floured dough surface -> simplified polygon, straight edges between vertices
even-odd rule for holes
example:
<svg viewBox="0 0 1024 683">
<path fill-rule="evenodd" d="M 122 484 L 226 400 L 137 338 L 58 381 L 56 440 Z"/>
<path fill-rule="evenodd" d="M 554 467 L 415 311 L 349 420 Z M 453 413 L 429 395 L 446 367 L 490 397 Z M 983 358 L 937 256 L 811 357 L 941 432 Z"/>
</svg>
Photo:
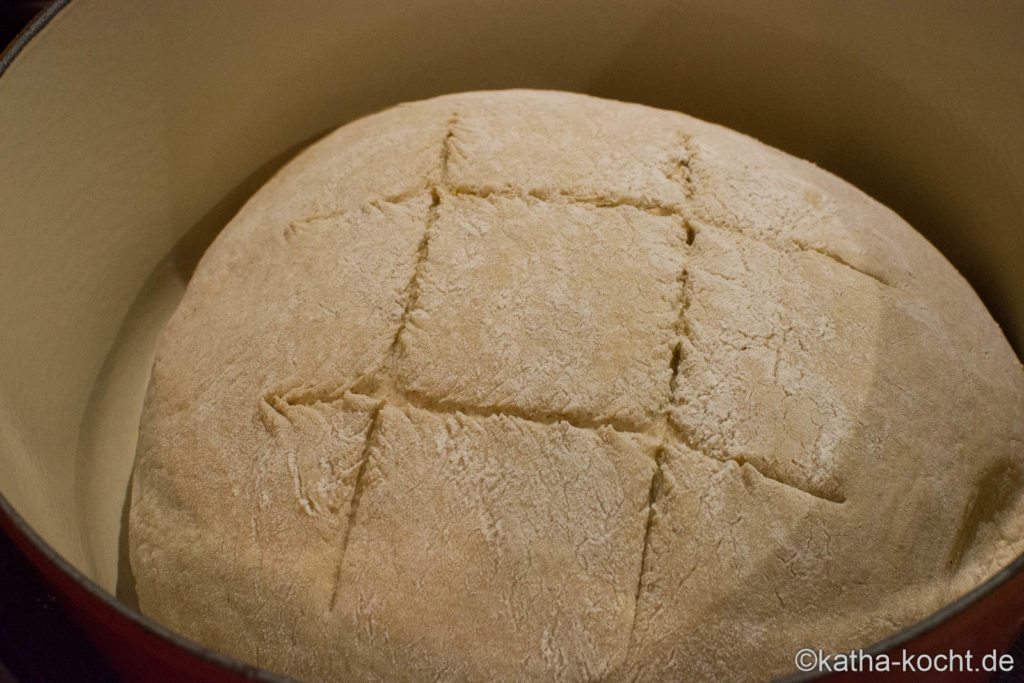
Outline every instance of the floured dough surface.
<svg viewBox="0 0 1024 683">
<path fill-rule="evenodd" d="M 207 252 L 160 343 L 142 421 L 131 503 L 130 558 L 143 613 L 203 644 L 272 670 L 308 680 L 755 680 L 785 674 L 802 646 L 835 652 L 868 645 L 920 619 L 985 579 L 1024 550 L 1024 375 L 1020 363 L 972 290 L 935 249 L 890 211 L 824 171 L 728 130 L 676 113 L 567 93 L 503 90 L 453 95 L 397 107 L 346 125 L 302 153 L 252 198 Z"/>
</svg>

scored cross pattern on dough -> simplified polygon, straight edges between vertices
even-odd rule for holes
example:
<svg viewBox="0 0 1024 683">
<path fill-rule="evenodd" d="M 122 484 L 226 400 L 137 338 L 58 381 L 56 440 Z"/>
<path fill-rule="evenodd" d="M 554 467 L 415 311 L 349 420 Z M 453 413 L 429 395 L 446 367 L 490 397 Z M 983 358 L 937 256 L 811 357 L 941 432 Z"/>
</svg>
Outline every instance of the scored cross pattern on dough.
<svg viewBox="0 0 1024 683">
<path fill-rule="evenodd" d="M 655 468 L 649 486 L 646 521 L 635 597 L 638 601 L 642 586 L 653 519 L 664 479 L 663 458 L 668 447 L 681 445 L 709 459 L 723 460 L 703 453 L 697 440 L 667 416 L 678 381 L 683 344 L 679 341 L 673 344 L 666 398 L 656 418 L 647 424 L 614 418 L 597 418 L 577 412 L 525 410 L 512 406 L 487 406 L 432 396 L 401 385 L 397 380 L 396 366 L 400 358 L 409 321 L 419 302 L 423 269 L 427 263 L 442 202 L 460 197 L 521 199 L 528 197 L 545 203 L 556 202 L 580 204 L 599 209 L 626 207 L 660 217 L 675 217 L 683 234 L 682 242 L 688 247 L 693 245 L 697 236 L 694 220 L 684 207 L 633 197 L 610 198 L 599 196 L 585 197 L 562 191 L 516 190 L 505 188 L 452 184 L 447 168 L 458 118 L 453 114 L 441 146 L 439 183 L 417 192 L 429 192 L 431 200 L 411 276 L 403 291 L 404 303 L 400 320 L 382 365 L 348 386 L 324 391 L 315 387 L 301 387 L 263 397 L 269 406 L 287 418 L 286 406 L 328 403 L 348 397 L 367 402 L 374 406 L 357 470 L 330 603 L 332 609 L 337 601 L 342 569 L 350 536 L 358 516 L 365 469 L 381 426 L 382 410 L 387 406 L 403 410 L 410 408 L 441 414 L 459 413 L 472 418 L 508 417 L 546 425 L 562 422 L 580 429 L 594 430 L 603 427 L 639 437 L 653 453 Z M 833 503 L 843 503 L 844 499 L 766 470 L 738 457 L 729 457 L 737 465 L 751 467 L 764 477 L 811 496 Z M 674 332 L 679 340 L 688 334 L 686 314 L 692 300 L 686 267 L 678 275 L 679 286 L 678 309 Z M 302 222 L 333 217 L 328 215 L 291 223 L 284 234 L 289 239 L 300 230 Z M 382 201 L 397 203 L 414 199 L 418 193 L 408 193 Z M 832 259 L 844 266 L 853 268 L 842 260 Z M 824 250 L 813 250 L 818 254 L 829 256 Z"/>
<path fill-rule="evenodd" d="M 396 406 L 410 406 L 438 413 L 458 412 L 468 416 L 485 417 L 500 415 L 546 424 L 561 422 L 583 429 L 593 429 L 604 426 L 626 433 L 641 435 L 659 450 L 668 444 L 681 444 L 703 455 L 700 444 L 678 424 L 668 419 L 665 411 L 670 407 L 670 395 L 657 419 L 646 425 L 614 418 L 598 419 L 583 415 L 553 410 L 540 411 L 519 409 L 514 406 L 485 406 L 427 396 L 398 385 L 393 374 L 386 368 L 379 377 L 371 376 L 349 387 L 339 387 L 327 392 L 299 388 L 267 398 L 271 405 L 278 400 L 288 403 L 309 404 L 338 400 L 347 392 Z M 687 246 L 694 245 L 698 228 L 737 232 L 729 228 L 697 222 L 685 207 L 642 198 L 625 196 L 612 199 L 598 195 L 587 197 L 563 191 L 522 190 L 451 183 L 448 170 L 452 142 L 458 122 L 458 115 L 452 115 L 441 146 L 439 182 L 431 187 L 380 200 L 386 203 L 400 203 L 415 198 L 418 193 L 429 192 L 432 199 L 423 236 L 419 245 L 412 275 L 404 290 L 405 302 L 401 318 L 388 353 L 388 363 L 393 367 L 398 358 L 404 332 L 418 301 L 421 271 L 428 258 L 433 229 L 444 197 L 470 196 L 485 199 L 497 197 L 516 199 L 528 197 L 545 202 L 565 202 L 599 208 L 629 207 L 653 215 L 679 218 Z M 844 503 L 844 498 L 780 475 L 737 456 L 714 460 L 729 460 L 755 468 L 762 476 L 812 496 L 834 503 Z M 688 274 L 684 268 L 679 278 L 681 286 L 676 336 L 686 335 L 686 312 L 689 305 Z M 792 243 L 796 250 L 820 255 L 878 281 L 874 275 L 862 271 L 824 250 Z M 673 389 L 679 381 L 680 341 L 673 348 L 669 386 Z M 302 223 L 334 217 L 338 214 L 324 214 L 291 223 L 285 232 L 286 238 L 300 231 Z M 769 242 L 754 240 L 784 253 L 790 253 Z M 687 150 L 684 167 L 691 153 Z"/>
<path fill-rule="evenodd" d="M 836 651 L 888 633 L 945 603 L 951 590 L 1010 556 L 1011 498 L 995 494 L 1018 473 L 1020 367 L 963 283 L 897 217 L 820 170 L 729 132 L 678 115 L 562 94 L 484 93 L 410 105 L 349 125 L 311 148 L 253 197 L 207 252 L 161 342 L 143 420 L 132 503 L 133 564 L 143 610 L 196 641 L 302 680 L 487 678 L 496 672 L 568 680 L 700 680 L 785 673 L 794 642 L 824 636 Z M 834 630 L 834 613 L 852 615 Z"/>
</svg>

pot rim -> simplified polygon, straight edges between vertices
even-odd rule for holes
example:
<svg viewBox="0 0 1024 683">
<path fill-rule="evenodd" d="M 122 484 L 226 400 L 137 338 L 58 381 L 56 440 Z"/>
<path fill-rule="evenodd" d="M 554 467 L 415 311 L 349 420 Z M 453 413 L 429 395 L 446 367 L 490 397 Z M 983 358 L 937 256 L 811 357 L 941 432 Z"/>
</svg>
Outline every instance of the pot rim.
<svg viewBox="0 0 1024 683">
<path fill-rule="evenodd" d="M 38 551 L 43 558 L 72 580 L 76 587 L 83 590 L 102 604 L 141 629 L 209 664 L 245 679 L 269 683 L 288 683 L 294 680 L 213 650 L 173 631 L 124 604 L 67 561 L 17 513 L 0 492 L 0 517 L 6 518 L 0 521 L 0 529 L 6 529 L 18 534 Z M 90 633 L 85 633 L 90 642 L 94 642 Z M 46 581 L 52 590 L 52 582 Z"/>
<path fill-rule="evenodd" d="M 54 568 L 71 579 L 75 585 L 136 627 L 188 653 L 204 662 L 246 679 L 271 683 L 287 683 L 290 679 L 223 654 L 190 640 L 127 606 L 72 565 L 30 526 L 0 491 L 0 528 L 21 536 L 21 540 L 34 548 L 45 561 L 49 561 Z M 70 0 L 54 0 L 41 11 L 0 53 L 0 78 L 4 75 L 15 59 L 24 49 L 30 41 L 40 33 L 58 13 L 69 5 Z"/>
<path fill-rule="evenodd" d="M 71 564 L 31 527 L 0 491 L 0 520 L 8 523 L 0 525 L 19 535 L 57 569 L 99 602 L 136 626 L 205 662 L 251 680 L 281 683 L 293 680 L 220 653 L 188 639 L 127 606 Z M 1023 553 L 986 580 L 963 595 L 909 626 L 863 649 L 866 654 L 880 654 L 908 644 L 974 605 L 1012 578 L 1024 572 L 1024 555 Z M 0 78 L 4 74 L 28 43 L 40 33 L 58 13 L 69 5 L 71 0 L 54 0 L 29 23 L 0 54 Z M 813 672 L 806 674 L 791 674 L 779 680 L 801 681 L 824 678 L 827 674 Z"/>
</svg>

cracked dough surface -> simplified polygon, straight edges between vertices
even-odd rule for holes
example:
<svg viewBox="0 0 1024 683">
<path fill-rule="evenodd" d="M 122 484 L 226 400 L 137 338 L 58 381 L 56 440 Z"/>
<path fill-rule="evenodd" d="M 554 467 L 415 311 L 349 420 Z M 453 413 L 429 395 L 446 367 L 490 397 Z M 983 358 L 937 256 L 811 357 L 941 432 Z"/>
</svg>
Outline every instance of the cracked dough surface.
<svg viewBox="0 0 1024 683">
<path fill-rule="evenodd" d="M 142 612 L 200 643 L 279 673 L 310 680 L 756 680 L 786 674 L 799 647 L 839 651 L 868 645 L 927 615 L 981 582 L 1024 549 L 1024 371 L 975 293 L 939 253 L 895 214 L 819 168 L 726 129 L 676 113 L 567 93 L 502 90 L 451 95 L 393 108 L 343 126 L 299 155 L 251 199 L 208 250 L 160 342 L 142 418 L 130 510 L 130 556 Z"/>
</svg>

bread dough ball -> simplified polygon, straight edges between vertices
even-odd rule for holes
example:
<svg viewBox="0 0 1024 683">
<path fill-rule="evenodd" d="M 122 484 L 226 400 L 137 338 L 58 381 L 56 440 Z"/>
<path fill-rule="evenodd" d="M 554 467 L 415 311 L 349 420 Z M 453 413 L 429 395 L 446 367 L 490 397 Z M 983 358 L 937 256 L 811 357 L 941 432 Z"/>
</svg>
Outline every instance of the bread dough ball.
<svg viewBox="0 0 1024 683">
<path fill-rule="evenodd" d="M 677 113 L 568 93 L 504 91 L 458 94 L 400 106 L 345 125 L 299 155 L 249 201 L 206 253 L 159 345 L 143 415 L 131 502 L 130 553 L 142 612 L 199 643 L 277 672 L 308 680 L 756 680 L 787 673 L 802 646 L 837 652 L 866 646 L 916 621 L 983 581 L 1024 549 L 1024 371 L 1009 345 L 970 287 L 930 244 L 892 212 L 830 174 L 739 134 Z"/>
</svg>

